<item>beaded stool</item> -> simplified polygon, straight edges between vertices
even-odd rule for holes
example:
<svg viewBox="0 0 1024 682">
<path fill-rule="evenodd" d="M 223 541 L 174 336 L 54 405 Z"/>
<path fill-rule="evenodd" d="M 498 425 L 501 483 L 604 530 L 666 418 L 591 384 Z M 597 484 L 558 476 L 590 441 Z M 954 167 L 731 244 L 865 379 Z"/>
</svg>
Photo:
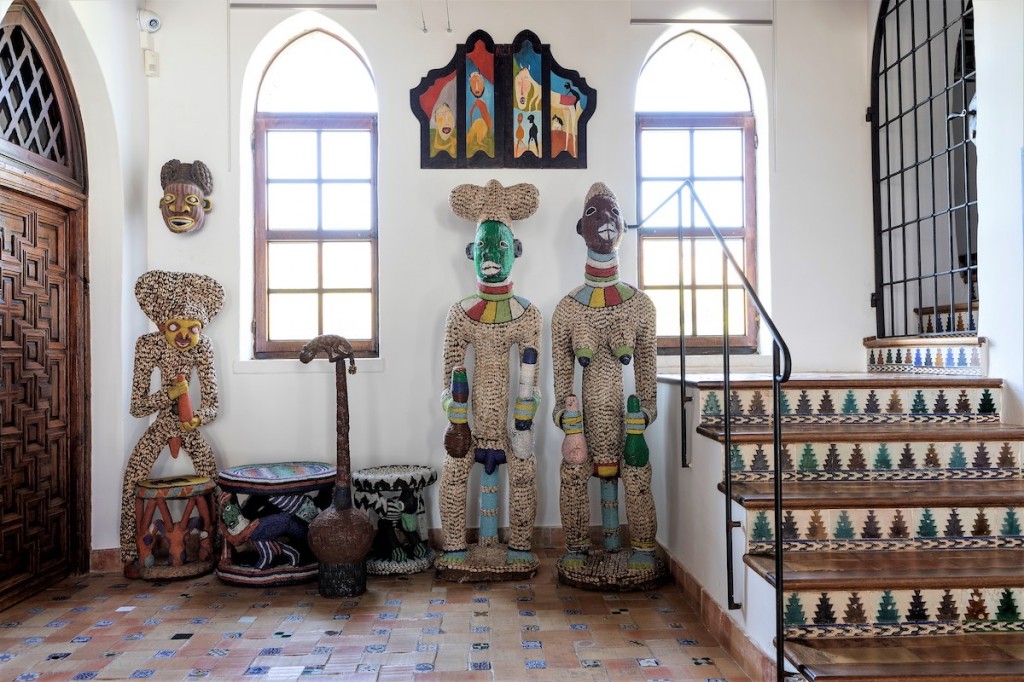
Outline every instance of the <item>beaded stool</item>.
<svg viewBox="0 0 1024 682">
<path fill-rule="evenodd" d="M 149 580 L 161 580 L 194 577 L 210 572 L 214 563 L 213 537 L 215 531 L 213 521 L 215 482 L 207 476 L 175 476 L 140 481 L 135 487 L 135 508 L 140 577 Z M 170 507 L 181 508 L 181 501 L 185 501 L 176 521 Z"/>
<path fill-rule="evenodd" d="M 388 465 L 368 468 L 356 471 L 352 474 L 353 504 L 357 508 L 368 512 L 378 529 L 366 565 L 367 574 L 388 575 L 413 573 L 430 569 L 434 559 L 434 552 L 426 541 L 425 506 L 423 502 L 423 490 L 437 480 L 437 472 L 430 467 L 409 465 Z"/>
<path fill-rule="evenodd" d="M 291 462 L 245 465 L 229 468 L 218 473 L 219 529 L 223 542 L 215 573 L 223 582 L 243 586 L 280 586 L 316 581 L 320 566 L 307 545 L 308 524 L 319 512 L 330 504 L 336 473 L 334 467 L 320 462 L 297 461 Z M 243 502 L 239 502 L 239 495 L 247 496 Z"/>
</svg>

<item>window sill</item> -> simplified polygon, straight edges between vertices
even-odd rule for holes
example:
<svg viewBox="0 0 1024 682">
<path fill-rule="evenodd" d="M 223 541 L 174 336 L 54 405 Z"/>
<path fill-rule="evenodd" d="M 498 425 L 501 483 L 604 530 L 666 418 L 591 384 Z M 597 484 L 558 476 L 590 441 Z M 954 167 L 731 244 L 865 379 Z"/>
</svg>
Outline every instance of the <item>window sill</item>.
<svg viewBox="0 0 1024 682">
<path fill-rule="evenodd" d="M 335 373 L 334 364 L 321 357 L 308 364 L 304 364 L 297 359 L 235 360 L 232 364 L 232 370 L 234 374 L 312 374 Z M 385 363 L 383 358 L 356 358 L 355 362 L 358 373 L 380 373 L 385 371 Z"/>
</svg>

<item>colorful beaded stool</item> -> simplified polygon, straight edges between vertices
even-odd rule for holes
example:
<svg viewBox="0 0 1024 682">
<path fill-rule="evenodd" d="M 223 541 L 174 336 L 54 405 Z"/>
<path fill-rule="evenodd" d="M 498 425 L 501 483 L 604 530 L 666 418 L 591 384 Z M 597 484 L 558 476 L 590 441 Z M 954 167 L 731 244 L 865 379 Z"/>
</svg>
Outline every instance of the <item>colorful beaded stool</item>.
<svg viewBox="0 0 1024 682">
<path fill-rule="evenodd" d="M 139 556 L 139 570 L 141 578 L 149 580 L 161 580 L 199 576 L 211 571 L 214 563 L 212 512 L 214 508 L 215 483 L 211 478 L 193 475 L 141 480 L 135 487 L 136 538 Z M 177 521 L 170 507 L 180 510 Z"/>
<path fill-rule="evenodd" d="M 319 565 L 306 543 L 309 522 L 330 503 L 335 480 L 335 467 L 319 462 L 297 461 L 291 462 L 245 465 L 229 468 L 218 473 L 219 530 L 223 541 L 215 575 L 225 583 L 244 586 L 280 586 L 317 580 Z"/>
<path fill-rule="evenodd" d="M 378 529 L 366 565 L 367 574 L 375 575 L 407 574 L 427 570 L 433 565 L 434 553 L 425 540 L 426 535 L 425 508 L 422 495 L 424 489 L 436 481 L 438 473 L 430 467 L 409 465 L 390 465 L 367 468 L 354 472 L 352 476 L 353 500 L 354 506 L 367 512 Z"/>
</svg>

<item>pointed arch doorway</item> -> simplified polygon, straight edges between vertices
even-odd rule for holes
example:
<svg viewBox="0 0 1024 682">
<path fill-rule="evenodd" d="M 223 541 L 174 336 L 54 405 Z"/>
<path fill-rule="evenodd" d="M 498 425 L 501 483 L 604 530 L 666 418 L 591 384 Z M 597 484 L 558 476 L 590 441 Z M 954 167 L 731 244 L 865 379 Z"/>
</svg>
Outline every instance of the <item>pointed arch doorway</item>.
<svg viewBox="0 0 1024 682">
<path fill-rule="evenodd" d="M 0 610 L 68 576 L 88 570 L 90 545 L 88 306 L 85 152 L 79 110 L 67 72 L 53 36 L 33 0 L 15 0 L 0 22 L 0 326 Z"/>
</svg>

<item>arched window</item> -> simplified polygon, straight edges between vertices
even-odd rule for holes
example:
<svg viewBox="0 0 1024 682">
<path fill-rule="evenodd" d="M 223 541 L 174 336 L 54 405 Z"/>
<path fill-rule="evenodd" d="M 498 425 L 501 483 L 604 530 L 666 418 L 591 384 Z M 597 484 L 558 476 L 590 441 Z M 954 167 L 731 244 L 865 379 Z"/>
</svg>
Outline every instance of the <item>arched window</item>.
<svg viewBox="0 0 1024 682">
<path fill-rule="evenodd" d="M 720 350 L 723 330 L 722 253 L 695 198 L 694 193 L 724 236 L 735 259 L 743 266 L 746 277 L 754 284 L 756 223 L 754 174 L 755 124 L 748 84 L 736 63 L 718 44 L 698 33 L 688 31 L 665 44 L 648 60 L 640 76 L 636 93 L 637 191 L 640 226 L 640 285 L 657 304 L 659 348 L 678 348 L 682 313 L 686 348 Z M 756 348 L 755 313 L 731 268 L 727 278 L 730 343 L 732 350 L 753 352 Z M 692 182 L 693 192 L 683 186 L 686 180 Z"/>
<path fill-rule="evenodd" d="M 880 6 L 874 43 L 871 105 L 876 269 L 876 321 L 878 337 L 976 334 L 979 303 L 977 287 L 978 200 L 976 176 L 977 156 L 974 140 L 977 109 L 973 1 L 935 3 L 924 0 L 884 0 Z"/>
<path fill-rule="evenodd" d="M 311 30 L 293 40 L 276 55 L 264 73 L 257 97 L 253 139 L 255 184 L 254 353 L 256 358 L 295 357 L 305 342 L 320 334 L 338 334 L 347 338 L 360 356 L 377 355 L 377 109 L 375 88 L 369 70 L 355 51 L 339 38 L 321 30 Z"/>
</svg>

